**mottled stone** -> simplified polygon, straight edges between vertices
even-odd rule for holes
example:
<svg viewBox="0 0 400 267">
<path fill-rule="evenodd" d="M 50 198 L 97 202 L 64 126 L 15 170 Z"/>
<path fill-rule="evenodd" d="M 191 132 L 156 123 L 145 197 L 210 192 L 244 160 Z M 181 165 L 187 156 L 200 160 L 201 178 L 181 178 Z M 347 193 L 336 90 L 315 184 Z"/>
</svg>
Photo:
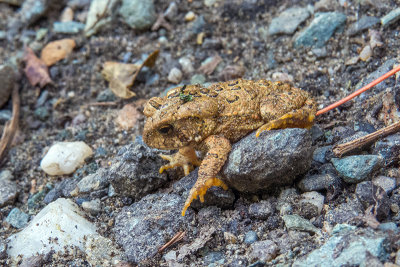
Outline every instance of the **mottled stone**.
<svg viewBox="0 0 400 267">
<path fill-rule="evenodd" d="M 290 34 L 294 33 L 298 26 L 303 22 L 310 16 L 310 12 L 308 8 L 294 7 L 285 10 L 277 17 L 272 20 L 269 26 L 269 35 L 279 34 L 281 33 Z"/>
<path fill-rule="evenodd" d="M 381 166 L 381 157 L 374 155 L 358 155 L 354 156 L 350 156 L 339 159 L 337 158 L 332 158 L 332 162 L 334 166 L 339 173 L 343 178 L 345 182 L 352 183 L 358 183 L 367 179 L 371 176 L 373 172 Z"/>
</svg>

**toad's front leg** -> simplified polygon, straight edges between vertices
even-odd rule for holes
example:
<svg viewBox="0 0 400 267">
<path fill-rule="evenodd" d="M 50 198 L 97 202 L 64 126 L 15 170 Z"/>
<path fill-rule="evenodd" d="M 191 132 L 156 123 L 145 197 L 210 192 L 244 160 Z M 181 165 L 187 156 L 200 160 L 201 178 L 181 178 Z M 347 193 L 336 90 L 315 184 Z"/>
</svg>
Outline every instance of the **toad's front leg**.
<svg viewBox="0 0 400 267">
<path fill-rule="evenodd" d="M 162 154 L 159 156 L 165 160 L 167 160 L 171 163 L 161 166 L 158 172 L 163 173 L 165 169 L 166 170 L 176 167 L 183 167 L 184 172 L 185 176 L 189 174 L 191 165 L 196 166 L 200 166 L 201 162 L 197 157 L 195 151 L 192 147 L 188 146 L 182 148 L 178 150 L 178 152 L 173 155 L 164 155 Z"/>
<path fill-rule="evenodd" d="M 215 135 L 209 137 L 204 141 L 207 149 L 207 153 L 202 162 L 199 169 L 198 174 L 198 178 L 195 184 L 192 188 L 186 201 L 184 207 L 182 211 L 182 216 L 184 216 L 187 209 L 190 206 L 191 202 L 199 196 L 201 202 L 204 202 L 204 196 L 209 188 L 213 186 L 219 186 L 226 190 L 228 189 L 227 185 L 219 179 L 216 176 L 224 164 L 227 159 L 229 153 L 231 149 L 231 145 L 228 139 L 224 137 Z"/>
</svg>

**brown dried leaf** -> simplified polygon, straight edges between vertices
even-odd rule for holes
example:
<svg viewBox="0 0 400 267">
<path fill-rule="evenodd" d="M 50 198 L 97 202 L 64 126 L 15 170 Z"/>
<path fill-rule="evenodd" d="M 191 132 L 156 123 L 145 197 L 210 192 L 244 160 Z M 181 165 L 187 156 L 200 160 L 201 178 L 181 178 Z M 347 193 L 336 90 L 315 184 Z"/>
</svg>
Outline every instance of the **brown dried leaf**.
<svg viewBox="0 0 400 267">
<path fill-rule="evenodd" d="M 24 60 L 26 64 L 24 71 L 29 81 L 32 86 L 36 86 L 38 83 L 40 88 L 42 88 L 46 85 L 50 83 L 52 83 L 52 81 L 49 75 L 47 66 L 41 59 L 37 58 L 35 54 L 31 48 L 27 47 L 25 47 L 25 51 Z"/>
<path fill-rule="evenodd" d="M 213 72 L 220 62 L 222 62 L 222 58 L 218 55 L 215 55 L 209 62 L 201 66 L 198 70 L 198 71 L 203 73 L 204 74 L 209 75 Z"/>
<path fill-rule="evenodd" d="M 41 53 L 41 60 L 48 66 L 50 66 L 61 60 L 65 58 L 71 53 L 75 46 L 76 45 L 74 40 L 72 39 L 61 39 L 63 40 L 59 40 L 51 42 L 44 47 Z"/>
<path fill-rule="evenodd" d="M 103 64 L 103 69 L 102 74 L 106 80 L 110 82 L 109 86 L 113 93 L 117 96 L 126 99 L 130 98 L 136 95 L 135 93 L 129 90 L 129 89 L 133 84 L 138 74 L 143 67 L 144 66 L 151 67 L 155 65 L 156 58 L 158 57 L 159 51 L 158 49 L 148 56 L 148 57 L 141 65 L 135 64 L 128 64 L 108 61 Z"/>
<path fill-rule="evenodd" d="M 243 66 L 237 65 L 228 65 L 220 72 L 218 76 L 219 80 L 225 81 L 232 80 L 243 77 L 245 73 L 245 69 Z"/>
</svg>

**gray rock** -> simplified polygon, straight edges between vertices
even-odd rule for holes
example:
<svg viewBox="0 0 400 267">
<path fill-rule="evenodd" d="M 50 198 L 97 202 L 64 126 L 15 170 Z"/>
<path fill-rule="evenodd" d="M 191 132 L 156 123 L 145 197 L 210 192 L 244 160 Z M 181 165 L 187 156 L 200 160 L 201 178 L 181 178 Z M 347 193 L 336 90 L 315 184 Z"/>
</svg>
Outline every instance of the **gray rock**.
<svg viewBox="0 0 400 267">
<path fill-rule="evenodd" d="M 316 216 L 320 215 L 323 208 L 325 197 L 321 194 L 317 192 L 313 191 L 304 193 L 301 195 L 302 199 L 300 200 L 300 204 L 305 205 L 303 204 L 311 205 L 311 206 L 316 208 L 317 209 L 317 213 Z"/>
<path fill-rule="evenodd" d="M 0 180 L 0 208 L 13 203 L 17 195 L 17 186 L 15 182 L 7 179 L 4 179 Z"/>
<path fill-rule="evenodd" d="M 346 33 L 350 36 L 353 36 L 364 30 L 368 29 L 375 25 L 380 21 L 377 17 L 369 16 L 363 16 L 357 21 L 353 23 L 349 26 L 349 28 Z"/>
<path fill-rule="evenodd" d="M 295 39 L 294 43 L 294 47 L 307 46 L 323 47 L 325 44 L 337 29 L 343 26 L 346 20 L 346 15 L 341 13 L 335 12 L 322 12 L 318 13 L 315 13 L 315 18 L 307 28 L 299 34 L 299 36 Z"/>
<path fill-rule="evenodd" d="M 116 193 L 122 195 L 131 197 L 135 199 L 139 199 L 149 193 L 154 191 L 164 185 L 167 181 L 167 174 L 165 173 L 159 174 L 159 167 L 166 163 L 159 156 L 160 151 L 155 149 L 150 148 L 144 144 L 141 138 L 136 138 L 135 142 L 124 147 L 120 150 L 115 158 L 112 162 L 110 169 L 107 170 L 110 181 Z"/>
<path fill-rule="evenodd" d="M 272 35 L 281 33 L 290 34 L 294 33 L 298 26 L 307 19 L 310 15 L 308 8 L 294 7 L 287 9 L 280 14 L 279 17 L 274 18 L 271 22 L 269 28 L 269 35 Z"/>
<path fill-rule="evenodd" d="M 4 242 L 4 240 L 0 239 L 0 259 L 2 259 L 6 258 L 7 254 L 7 244 L 8 243 Z"/>
<path fill-rule="evenodd" d="M 368 253 L 382 261 L 385 261 L 389 255 L 386 250 L 387 236 L 379 232 L 375 232 L 370 228 L 362 229 L 358 229 L 354 226 L 339 224 L 334 227 L 332 235 L 324 245 L 308 254 L 304 259 L 296 260 L 293 266 L 298 267 L 321 266 L 321 260 L 322 258 L 325 266 L 358 266 L 366 260 L 367 253 Z"/>
<path fill-rule="evenodd" d="M 332 146 L 325 146 L 323 147 L 319 147 L 314 150 L 313 156 L 313 160 L 319 163 L 327 163 L 330 159 L 328 158 L 328 154 L 331 154 L 332 148 Z"/>
<path fill-rule="evenodd" d="M 178 7 L 176 3 L 177 2 L 171 2 L 166 10 L 165 9 L 164 15 L 168 20 L 172 21 L 176 19 L 178 14 Z"/>
<path fill-rule="evenodd" d="M 391 222 L 385 222 L 387 223 L 383 223 L 379 224 L 378 229 L 382 231 L 390 231 L 397 234 L 399 230 L 396 224 L 397 223 Z"/>
<path fill-rule="evenodd" d="M 101 204 L 100 199 L 93 199 L 95 200 L 87 201 L 83 202 L 82 204 L 82 208 L 86 211 L 93 215 L 97 215 L 101 210 Z"/>
<path fill-rule="evenodd" d="M 206 22 L 203 16 L 204 15 L 200 15 L 196 17 L 196 18 L 192 23 L 190 27 L 190 30 L 191 34 L 197 34 L 201 33 L 204 29 L 206 25 Z"/>
<path fill-rule="evenodd" d="M 212 187 L 208 189 L 206 194 L 204 197 L 204 203 L 201 203 L 199 199 L 194 200 L 191 204 L 191 208 L 192 207 L 196 209 L 200 209 L 207 206 L 216 206 L 222 208 L 231 208 L 235 200 L 235 196 L 231 190 L 226 191 L 219 187 Z M 173 184 L 173 192 L 176 194 L 180 194 L 185 200 L 189 194 L 189 192 L 194 185 L 198 177 L 198 167 L 196 170 L 192 171 L 189 175 L 184 177 L 178 181 Z"/>
<path fill-rule="evenodd" d="M 286 215 L 282 216 L 283 222 L 284 220 L 285 225 L 288 230 L 294 230 L 303 231 L 311 233 L 318 233 L 319 229 L 314 226 L 310 221 L 303 218 L 298 215 L 294 214 L 295 215 Z"/>
<path fill-rule="evenodd" d="M 395 178 L 383 176 L 379 176 L 372 179 L 373 184 L 380 187 L 388 194 L 392 192 L 396 187 L 396 185 L 397 183 Z"/>
<path fill-rule="evenodd" d="M 398 133 L 396 134 L 390 135 L 376 142 L 372 150 L 372 153 L 378 155 L 382 157 L 384 162 L 383 162 L 385 166 L 390 166 L 396 163 L 398 163 L 398 161 L 400 154 L 400 134 Z"/>
<path fill-rule="evenodd" d="M 76 188 L 71 192 L 69 193 L 73 196 L 75 196 L 82 193 L 89 193 L 98 190 L 106 188 L 109 184 L 109 180 L 111 176 L 111 175 L 108 169 L 100 168 L 94 173 L 88 175 L 84 177 L 76 184 Z"/>
<path fill-rule="evenodd" d="M 388 197 L 385 191 L 380 187 L 376 186 L 370 181 L 364 181 L 366 182 L 359 183 L 356 188 L 355 193 L 362 204 L 365 210 L 372 205 L 374 208 L 374 212 L 376 212 L 376 216 L 379 221 L 384 220 L 388 215 L 390 211 L 390 202 Z"/>
<path fill-rule="evenodd" d="M 122 253 L 119 249 L 117 249 L 111 240 L 106 238 L 99 235 L 89 235 L 85 237 L 86 241 L 85 244 L 85 248 L 86 260 L 93 266 L 116 266 L 118 262 L 122 261 L 121 257 Z"/>
<path fill-rule="evenodd" d="M 19 209 L 17 208 L 13 208 L 8 215 L 6 219 L 6 222 L 18 229 L 23 228 L 27 225 L 29 219 L 29 215 L 23 212 Z"/>
<path fill-rule="evenodd" d="M 6 169 L 4 171 L 3 169 L 0 173 L 0 181 L 3 180 L 13 180 L 13 177 L 14 179 L 12 172 Z"/>
<path fill-rule="evenodd" d="M 338 205 L 333 209 L 329 209 L 325 216 L 325 220 L 331 224 L 332 225 L 344 223 L 348 223 L 355 218 L 364 215 L 364 209 L 362 205 L 358 199 L 356 198 L 351 198 L 346 200 L 348 201 L 346 202 Z"/>
<path fill-rule="evenodd" d="M 249 216 L 255 219 L 260 219 L 265 220 L 273 214 L 274 214 L 275 210 L 275 202 L 274 204 L 272 200 L 263 200 L 257 203 L 252 203 L 249 207 Z"/>
<path fill-rule="evenodd" d="M 200 74 L 196 74 L 192 76 L 190 82 L 192 84 L 204 84 L 206 81 L 206 77 L 204 75 Z"/>
<path fill-rule="evenodd" d="M 381 24 L 385 27 L 390 25 L 394 23 L 400 19 L 400 8 L 396 8 L 383 17 L 381 19 Z"/>
<path fill-rule="evenodd" d="M 311 136 L 309 130 L 293 128 L 295 129 L 287 129 L 263 132 L 258 139 L 256 138 L 254 132 L 233 145 L 232 150 L 224 167 L 223 172 L 229 185 L 242 192 L 255 192 L 267 189 L 273 186 L 288 184 L 292 183 L 297 176 L 306 172 L 309 168 L 311 164 L 312 154 L 313 150 L 311 146 Z"/>
<path fill-rule="evenodd" d="M 339 159 L 333 157 L 331 161 L 336 169 L 343 178 L 344 181 L 350 183 L 358 183 L 367 179 L 371 176 L 373 172 L 381 166 L 381 157 L 374 155 L 357 155 L 353 156 L 350 156 Z"/>
<path fill-rule="evenodd" d="M 378 69 L 371 73 L 369 73 L 367 77 L 363 79 L 355 86 L 355 90 L 357 90 L 371 82 L 384 74 L 389 71 L 393 69 L 393 65 L 398 64 L 397 60 L 394 58 L 390 59 L 389 59 L 379 66 Z M 392 77 L 393 78 L 389 78 L 375 86 L 373 92 L 369 92 L 367 91 L 362 94 L 355 99 L 360 103 L 364 102 L 365 100 L 366 99 L 372 95 L 375 95 L 380 92 L 386 89 L 390 84 L 394 84 L 395 79 Z"/>
<path fill-rule="evenodd" d="M 258 239 L 257 233 L 254 231 L 248 231 L 245 235 L 244 239 L 244 243 L 249 244 L 251 244 L 257 241 Z"/>
<path fill-rule="evenodd" d="M 131 27 L 136 30 L 147 30 L 152 26 L 156 19 L 156 14 L 154 6 L 153 0 L 123 0 L 119 11 L 125 23 L 126 23 Z"/>
<path fill-rule="evenodd" d="M 252 261 L 259 260 L 264 262 L 269 261 L 275 258 L 278 252 L 278 247 L 273 241 L 269 240 L 262 240 L 264 241 L 259 241 L 252 244 L 251 246 L 251 250 L 250 257 Z"/>
<path fill-rule="evenodd" d="M 306 175 L 298 184 L 299 189 L 303 191 L 304 192 L 317 191 L 326 189 L 330 186 L 332 185 L 339 184 L 341 179 L 337 176 L 333 174 L 328 173 L 326 174 Z"/>
<path fill-rule="evenodd" d="M 220 266 L 224 264 L 225 262 L 225 256 L 223 252 L 217 251 L 212 251 L 208 253 L 203 257 L 203 260 L 205 264 L 209 264 L 209 266 L 215 266 L 210 264 L 219 264 L 216 266 Z"/>
<path fill-rule="evenodd" d="M 181 216 L 181 210 L 184 204 L 184 199 L 177 195 L 173 194 L 152 194 L 145 197 L 128 207 L 124 207 L 116 216 L 114 229 L 117 242 L 124 248 L 126 257 L 131 261 L 138 263 L 150 257 L 155 256 L 159 248 L 173 237 L 177 232 L 183 228 L 188 227 L 189 222 L 193 219 L 193 213 L 189 209 L 185 216 Z"/>
<path fill-rule="evenodd" d="M 18 13 L 20 19 L 23 24 L 29 25 L 35 22 L 41 17 L 44 15 L 48 7 L 49 3 L 49 1 L 43 0 L 26 0 L 21 7 L 21 8 Z"/>
<path fill-rule="evenodd" d="M 84 29 L 85 28 L 85 24 L 79 22 L 73 21 L 68 21 L 66 22 L 54 22 L 53 25 L 53 30 L 55 33 L 70 34 L 74 34 L 78 33 Z"/>
<path fill-rule="evenodd" d="M 44 266 L 46 255 L 35 255 L 28 258 L 26 258 L 22 261 L 20 265 L 17 266 L 21 267 L 37 267 Z"/>
</svg>

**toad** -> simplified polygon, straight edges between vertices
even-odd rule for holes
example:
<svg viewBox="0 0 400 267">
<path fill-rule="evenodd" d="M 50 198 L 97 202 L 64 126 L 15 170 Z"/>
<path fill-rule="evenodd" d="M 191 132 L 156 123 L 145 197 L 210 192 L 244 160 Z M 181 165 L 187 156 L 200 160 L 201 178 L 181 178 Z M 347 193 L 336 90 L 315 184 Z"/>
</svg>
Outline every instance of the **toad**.
<svg viewBox="0 0 400 267">
<path fill-rule="evenodd" d="M 144 113 L 147 118 L 144 128 L 143 135 L 144 142 L 151 147 L 167 150 L 179 149 L 174 155 L 159 155 L 170 163 L 160 167 L 160 173 L 174 167 L 183 167 L 184 174 L 188 175 L 193 166 L 199 166 L 198 179 L 189 194 L 182 211 L 182 217 L 193 200 L 199 197 L 201 202 L 204 202 L 204 196 L 209 188 L 213 186 L 219 186 L 227 190 L 227 186 L 217 175 L 227 159 L 232 143 L 236 142 L 254 130 L 256 130 L 256 138 L 264 131 L 273 129 L 294 128 L 310 128 L 313 124 L 316 112 L 316 103 L 307 92 L 282 82 L 273 82 L 266 80 L 251 81 L 251 80 L 238 79 L 232 81 L 216 83 L 206 87 L 199 85 L 188 85 L 172 89 L 163 97 L 153 97 L 147 103 L 144 109 Z M 201 162 L 198 158 L 195 151 L 201 151 L 206 154 Z"/>
</svg>

